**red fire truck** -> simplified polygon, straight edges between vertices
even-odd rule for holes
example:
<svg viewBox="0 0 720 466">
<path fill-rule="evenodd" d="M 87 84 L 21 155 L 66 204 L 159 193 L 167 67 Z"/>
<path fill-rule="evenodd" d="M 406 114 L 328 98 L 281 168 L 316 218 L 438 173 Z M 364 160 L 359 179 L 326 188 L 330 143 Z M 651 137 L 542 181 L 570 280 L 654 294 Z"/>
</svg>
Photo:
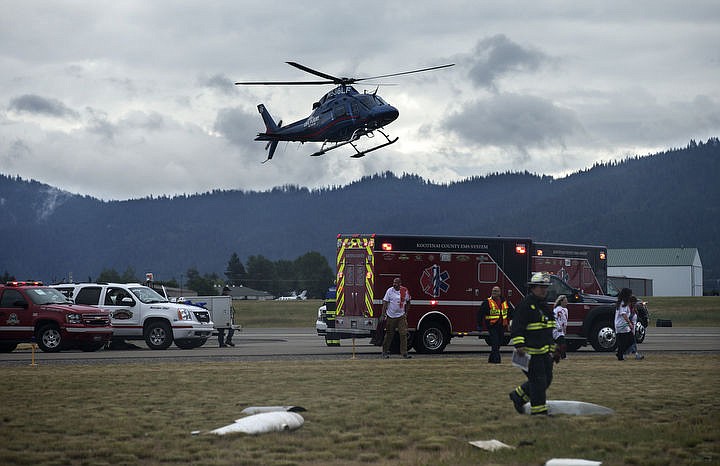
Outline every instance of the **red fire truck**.
<svg viewBox="0 0 720 466">
<path fill-rule="evenodd" d="M 527 292 L 526 283 L 533 269 L 533 254 L 539 254 L 531 238 L 421 236 L 370 234 L 340 234 L 337 238 L 337 311 L 333 328 L 327 328 L 326 338 L 334 339 L 373 337 L 378 326 L 384 294 L 395 277 L 400 277 L 413 298 L 408 314 L 409 344 L 419 353 L 441 353 L 453 337 L 487 336 L 477 329 L 477 314 L 481 301 L 489 296 L 493 286 L 499 286 L 510 302 L 516 306 Z M 587 294 L 552 275 L 552 284 L 548 291 L 548 301 L 553 301 L 560 293 L 568 296 L 569 319 L 567 341 L 570 350 L 576 350 L 589 342 L 597 351 L 611 351 L 616 344 L 613 326 L 615 298 Z M 541 254 L 545 258 L 546 245 Z"/>
</svg>

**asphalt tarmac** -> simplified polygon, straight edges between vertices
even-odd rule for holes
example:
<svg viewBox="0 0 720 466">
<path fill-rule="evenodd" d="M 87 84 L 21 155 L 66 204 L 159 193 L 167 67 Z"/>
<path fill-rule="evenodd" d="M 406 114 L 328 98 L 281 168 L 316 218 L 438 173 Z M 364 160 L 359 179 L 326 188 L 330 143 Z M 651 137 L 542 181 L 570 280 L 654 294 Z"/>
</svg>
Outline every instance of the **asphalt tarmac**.
<svg viewBox="0 0 720 466">
<path fill-rule="evenodd" d="M 314 329 L 291 328 L 287 329 L 275 328 L 271 329 L 246 329 L 236 333 L 233 339 L 235 347 L 219 348 L 216 336 L 211 338 L 203 347 L 190 350 L 181 350 L 173 345 L 166 350 L 151 350 L 141 341 L 133 341 L 138 349 L 126 350 L 102 350 L 95 352 L 84 352 L 77 350 L 68 350 L 58 353 L 45 353 L 36 349 L 34 356 L 36 364 L 71 364 L 104 363 L 109 364 L 137 362 L 203 360 L 210 361 L 295 359 L 312 360 L 335 359 L 366 359 L 379 357 L 380 348 L 369 344 L 369 339 L 342 340 L 340 347 L 328 347 Z M 649 356 L 655 353 L 720 353 L 720 327 L 666 327 L 660 328 L 650 327 L 643 345 L 639 345 L 639 350 Z M 475 337 L 453 338 L 442 354 L 430 355 L 410 353 L 414 358 L 435 358 L 468 357 L 486 358 L 490 348 L 483 341 Z M 0 366 L 30 364 L 33 356 L 32 349 L 18 349 L 10 353 L 0 353 Z M 611 357 L 614 353 L 598 353 L 589 345 L 570 355 L 574 357 Z M 509 356 L 513 349 L 504 346 L 501 352 Z"/>
</svg>

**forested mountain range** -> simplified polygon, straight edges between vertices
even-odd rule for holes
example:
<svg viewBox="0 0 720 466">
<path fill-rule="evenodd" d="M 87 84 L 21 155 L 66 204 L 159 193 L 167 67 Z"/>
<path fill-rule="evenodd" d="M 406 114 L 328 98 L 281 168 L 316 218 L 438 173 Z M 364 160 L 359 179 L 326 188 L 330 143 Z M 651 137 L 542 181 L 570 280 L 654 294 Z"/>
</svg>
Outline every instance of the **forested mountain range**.
<svg viewBox="0 0 720 466">
<path fill-rule="evenodd" d="M 219 190 L 201 194 L 107 202 L 87 196 L 75 195 L 35 181 L 0 174 L 0 270 L 21 278 L 35 278 L 51 281 L 66 279 L 71 273 L 76 282 L 94 278 L 106 267 L 121 271 L 132 268 L 141 276 L 152 271 L 158 280 L 177 279 L 190 268 L 222 276 L 233 252 L 243 261 L 255 254 L 273 260 L 293 260 L 309 251 L 319 251 L 333 267 L 337 233 L 379 233 L 490 236 L 527 236 L 539 241 L 606 245 L 610 248 L 698 247 L 703 264 L 706 288 L 715 286 L 720 273 L 720 141 L 715 139 L 652 155 L 603 164 L 558 179 L 527 173 L 501 173 L 438 186 L 413 175 L 396 176 L 389 173 L 367 177 L 348 185 L 317 190 L 286 186 L 263 192 Z"/>
</svg>

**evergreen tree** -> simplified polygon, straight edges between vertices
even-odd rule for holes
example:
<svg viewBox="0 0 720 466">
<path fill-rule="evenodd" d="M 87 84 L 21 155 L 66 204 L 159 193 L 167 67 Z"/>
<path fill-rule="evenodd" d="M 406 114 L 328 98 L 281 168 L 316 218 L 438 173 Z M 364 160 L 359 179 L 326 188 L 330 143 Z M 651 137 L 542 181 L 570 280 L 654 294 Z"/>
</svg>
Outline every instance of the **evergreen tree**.
<svg viewBox="0 0 720 466">
<path fill-rule="evenodd" d="M 226 276 L 229 284 L 236 286 L 242 285 L 247 277 L 247 273 L 244 266 L 240 260 L 238 255 L 234 252 L 231 257 L 227 264 L 227 268 L 224 275 Z"/>
</svg>

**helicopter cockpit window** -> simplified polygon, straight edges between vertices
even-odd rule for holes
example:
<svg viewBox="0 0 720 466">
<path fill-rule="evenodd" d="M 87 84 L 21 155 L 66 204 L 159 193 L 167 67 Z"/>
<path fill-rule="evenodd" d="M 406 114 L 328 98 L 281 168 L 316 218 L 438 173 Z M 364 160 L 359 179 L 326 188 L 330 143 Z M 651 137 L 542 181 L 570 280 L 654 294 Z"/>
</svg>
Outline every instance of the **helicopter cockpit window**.
<svg viewBox="0 0 720 466">
<path fill-rule="evenodd" d="M 344 103 L 336 104 L 333 108 L 333 114 L 336 118 L 342 116 L 346 114 L 346 109 Z"/>
<path fill-rule="evenodd" d="M 365 94 L 357 96 L 357 100 L 363 105 L 367 108 L 370 109 L 381 104 L 376 100 L 376 96 L 374 96 L 370 94 Z"/>
</svg>

